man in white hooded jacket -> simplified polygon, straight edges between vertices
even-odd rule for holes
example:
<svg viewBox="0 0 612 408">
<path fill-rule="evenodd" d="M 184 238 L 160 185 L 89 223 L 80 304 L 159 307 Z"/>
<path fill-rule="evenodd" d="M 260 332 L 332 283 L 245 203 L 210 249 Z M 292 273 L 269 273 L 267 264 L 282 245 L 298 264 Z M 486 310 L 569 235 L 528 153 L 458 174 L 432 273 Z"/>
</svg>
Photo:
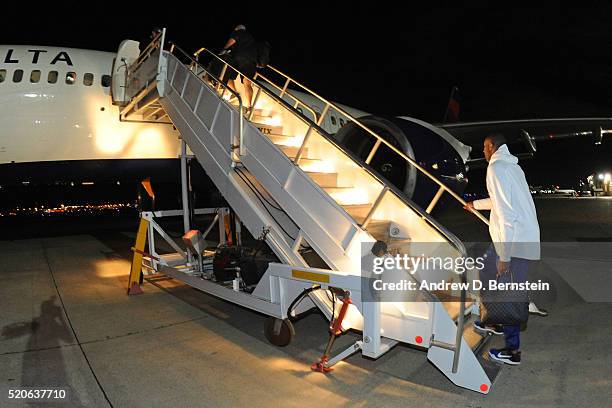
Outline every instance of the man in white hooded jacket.
<svg viewBox="0 0 612 408">
<path fill-rule="evenodd" d="M 509 152 L 505 139 L 502 135 L 491 135 L 484 140 L 484 155 L 488 163 L 486 182 L 489 198 L 468 203 L 466 209 L 491 210 L 489 231 L 497 257 L 497 277 L 507 273 L 511 268 L 516 282 L 525 282 L 527 278 L 527 271 L 530 260 L 540 260 L 540 233 L 535 206 L 523 171 L 518 164 L 518 159 Z M 503 332 L 506 342 L 505 349 L 492 349 L 488 352 L 493 359 L 514 365 L 520 364 L 520 325 L 503 325 Z M 478 330 L 500 333 L 477 322 L 475 325 Z"/>
</svg>

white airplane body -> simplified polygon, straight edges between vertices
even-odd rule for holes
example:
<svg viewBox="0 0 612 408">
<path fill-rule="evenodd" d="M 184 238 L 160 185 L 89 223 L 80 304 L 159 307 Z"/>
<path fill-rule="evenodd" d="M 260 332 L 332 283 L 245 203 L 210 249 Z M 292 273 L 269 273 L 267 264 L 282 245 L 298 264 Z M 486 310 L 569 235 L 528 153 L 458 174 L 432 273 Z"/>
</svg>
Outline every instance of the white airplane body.
<svg viewBox="0 0 612 408">
<path fill-rule="evenodd" d="M 115 53 L 79 49 L 39 46 L 0 46 L 0 175 L 3 166 L 12 163 L 54 162 L 102 160 L 169 159 L 178 157 L 180 145 L 178 132 L 170 124 L 120 121 L 119 107 L 112 104 L 111 83 Z M 350 107 L 338 105 L 343 109 L 392 142 L 446 181 L 460 193 L 467 185 L 466 170 L 476 161 L 471 158 L 471 148 L 458 139 L 468 133 L 506 124 L 514 126 L 529 138 L 525 128 L 534 121 L 515 122 L 486 122 L 437 126 L 409 117 L 378 117 Z M 345 122 L 340 114 L 330 112 L 320 126 L 359 156 L 365 147 L 360 145 L 359 129 Z M 412 197 L 416 181 L 414 169 L 397 169 L 407 163 L 403 162 L 385 176 Z M 307 94 L 291 91 L 313 110 L 320 113 L 323 108 L 320 101 Z M 575 120 L 579 126 L 598 126 L 591 134 L 602 134 L 601 123 L 610 124 L 610 118 L 594 118 L 582 122 Z M 377 163 L 376 171 L 394 168 L 388 163 Z M 559 120 L 547 120 L 536 124 L 550 126 Z"/>
<path fill-rule="evenodd" d="M 115 53 L 69 48 L 30 46 L 0 46 L 0 123 L 3 129 L 0 141 L 0 164 L 5 163 L 76 160 L 170 158 L 176 158 L 179 151 L 178 133 L 169 125 L 146 123 L 123 122 L 119 120 L 119 107 L 112 105 L 110 81 Z M 442 129 L 426 124 L 439 133 L 456 148 L 464 161 L 468 160 L 470 149 Z M 333 134 L 345 123 L 329 115 L 321 127 Z M 319 101 L 307 94 L 294 92 L 305 102 L 320 113 L 322 108 Z M 340 105 L 356 117 L 368 116 L 367 112 Z M 86 74 L 92 85 L 85 85 Z M 402 119 L 417 121 L 411 118 Z"/>
<path fill-rule="evenodd" d="M 115 53 L 66 48 L 31 46 L 0 46 L 0 164 L 47 161 L 116 159 L 142 159 L 177 158 L 179 151 L 178 133 L 171 125 L 123 122 L 119 121 L 119 107 L 113 106 L 110 94 L 110 78 Z"/>
</svg>

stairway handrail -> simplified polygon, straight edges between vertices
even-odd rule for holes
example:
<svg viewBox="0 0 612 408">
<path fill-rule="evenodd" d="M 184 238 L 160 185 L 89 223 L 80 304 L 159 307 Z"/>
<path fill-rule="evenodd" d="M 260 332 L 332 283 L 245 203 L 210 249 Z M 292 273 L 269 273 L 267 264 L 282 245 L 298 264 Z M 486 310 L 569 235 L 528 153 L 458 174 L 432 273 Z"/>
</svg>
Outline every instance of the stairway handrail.
<svg viewBox="0 0 612 408">
<path fill-rule="evenodd" d="M 144 50 L 143 50 L 132 64 L 129 71 L 136 71 L 144 61 L 148 59 L 151 54 L 158 48 L 161 50 L 163 47 L 166 29 L 164 29 L 158 32 Z"/>
<path fill-rule="evenodd" d="M 369 163 L 365 162 L 359 157 L 342 146 L 330 135 L 326 131 L 320 127 L 320 117 L 316 123 L 300 113 L 279 96 L 275 94 L 263 86 L 253 79 L 266 94 L 282 105 L 295 116 L 307 125 L 315 130 L 328 141 L 362 167 L 371 176 L 382 184 L 386 186 L 407 206 L 415 211 L 433 227 L 441 233 L 464 257 L 466 250 L 462 242 L 434 219 L 432 218 L 430 214 L 407 197 L 404 192 L 378 174 L 371 167 Z M 206 52 L 241 75 L 248 77 L 229 63 L 205 48 L 200 48 L 199 52 Z M 205 70 L 203 66 L 175 44 L 171 42 L 174 48 L 179 50 L 195 63 Z"/>
<path fill-rule="evenodd" d="M 467 252 L 462 242 L 434 219 L 429 214 L 432 204 L 425 211 L 407 197 L 404 192 L 388 181 L 376 174 L 368 162 L 363 160 L 339 144 L 324 130 L 319 126 L 330 107 L 333 107 L 370 133 L 383 143 L 402 156 L 438 184 L 440 188 L 432 202 L 439 200 L 440 192 L 447 191 L 460 202 L 466 206 L 466 202 L 455 193 L 421 167 L 382 138 L 348 114 L 321 98 L 327 105 L 322 114 L 315 123 L 291 106 L 279 96 L 257 82 L 254 78 L 250 78 L 257 83 L 261 90 L 282 105 L 294 115 L 319 133 L 324 138 L 362 167 L 369 174 L 384 186 L 383 193 L 389 190 L 407 206 L 416 212 L 433 227 L 441 233 L 459 252 L 464 257 Z M 456 340 L 454 346 L 453 372 L 456 372 L 458 366 L 464 323 L 466 289 L 462 288 L 461 292 L 460 317 L 458 321 Z M 172 43 L 171 54 L 177 49 L 214 78 L 215 80 L 220 81 L 214 74 L 210 74 L 198 61 L 181 49 L 174 43 Z M 200 49 L 199 52 L 206 51 L 226 65 L 221 76 L 223 76 L 225 69 L 229 67 L 245 77 L 249 77 L 215 54 L 205 49 Z M 481 220 L 488 224 L 488 222 L 479 212 L 475 211 Z M 465 271 L 461 277 L 463 283 L 467 280 Z M 204 84 L 209 85 L 197 75 L 196 75 Z M 241 136 L 240 145 L 242 146 L 243 141 Z M 241 120 L 243 115 L 241 110 Z M 428 291 L 429 295 L 434 295 Z"/>
<path fill-rule="evenodd" d="M 287 91 L 292 83 L 325 104 L 322 115 L 317 118 L 315 113 L 316 122 L 321 123 L 327 113 L 332 109 L 343 115 L 349 120 L 376 139 L 375 144 L 368 155 L 367 165 L 382 143 L 439 186 L 439 190 L 430 203 L 426 210 L 427 214 L 431 212 L 445 191 L 463 206 L 467 206 L 467 202 L 449 187 L 407 155 L 353 116 L 332 102 L 324 98 L 298 81 L 271 65 L 267 65 L 267 68 L 285 78 L 285 84 L 281 87 L 273 82 L 265 76 L 257 72 L 253 81 L 259 76 L 277 89 L 281 90 L 281 98 Z M 228 65 L 232 65 L 223 60 L 213 52 L 206 48 L 202 47 L 195 54 L 197 58 L 201 52 L 205 52 L 218 59 Z M 477 210 L 475 209 L 470 211 L 485 224 L 488 225 L 489 221 Z M 298 100 L 294 95 L 288 94 L 293 98 Z"/>
<path fill-rule="evenodd" d="M 169 52 L 174 55 L 174 50 L 177 50 L 189 59 L 191 63 L 196 65 L 202 69 L 208 75 L 212 78 L 220 85 L 224 88 L 224 90 L 220 97 L 223 101 L 223 96 L 226 90 L 236 97 L 239 103 L 239 143 L 238 147 L 242 146 L 243 139 L 244 111 L 244 106 L 241 95 L 239 93 L 232 89 L 219 78 L 214 74 L 210 72 L 188 53 L 183 50 L 173 42 L 169 41 L 171 47 Z M 206 85 L 209 85 L 198 75 L 202 73 L 201 70 L 200 73 L 194 75 L 199 79 Z M 232 150 L 233 148 L 236 146 L 232 146 Z"/>
<path fill-rule="evenodd" d="M 282 93 L 280 95 L 281 97 L 285 94 L 294 100 L 297 103 L 293 106 L 296 108 L 300 105 L 306 109 L 312 114 L 314 119 L 316 120 L 318 115 L 309 105 L 304 102 L 299 98 L 285 89 L 284 90 L 279 86 L 267 78 L 263 76 L 260 72 L 256 72 L 255 76 L 252 79 L 242 73 L 236 69 L 229 63 L 223 59 L 218 55 L 212 51 L 204 47 L 202 47 L 194 53 L 195 60 L 199 63 L 199 55 L 204 52 L 230 67 L 243 76 L 250 79 L 255 82 L 257 77 L 261 77 L 268 83 L 276 89 Z"/>
<path fill-rule="evenodd" d="M 422 167 L 406 154 L 398 149 L 385 139 L 372 130 L 356 118 L 332 102 L 324 98 L 293 78 L 273 66 L 269 65 L 266 67 L 287 79 L 283 88 L 286 88 L 293 83 L 325 104 L 326 108 L 326 113 L 331 108 L 342 114 L 377 140 L 367 158 L 373 157 L 373 156 L 382 143 L 401 157 L 411 165 L 424 174 L 440 187 L 440 191 L 444 191 L 448 193 L 465 207 L 468 203 L 451 189 Z M 487 225 L 489 224 L 488 220 L 477 210 L 473 210 L 472 213 L 483 222 Z M 431 212 L 439 199 L 441 194 L 437 194 L 428 207 L 427 212 Z"/>
</svg>

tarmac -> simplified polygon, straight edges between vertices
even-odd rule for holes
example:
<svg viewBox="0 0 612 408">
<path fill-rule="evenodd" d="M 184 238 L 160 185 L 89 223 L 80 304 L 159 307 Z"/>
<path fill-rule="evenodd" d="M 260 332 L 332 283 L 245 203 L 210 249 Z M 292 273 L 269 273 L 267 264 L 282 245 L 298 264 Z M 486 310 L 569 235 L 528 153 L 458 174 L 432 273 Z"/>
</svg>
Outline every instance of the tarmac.
<svg viewBox="0 0 612 408">
<path fill-rule="evenodd" d="M 143 283 L 144 295 L 126 296 L 133 231 L 105 230 L 101 232 L 0 241 L 0 406 L 27 406 L 40 404 L 7 398 L 9 389 L 65 389 L 68 399 L 46 402 L 43 406 L 132 407 L 340 406 L 365 407 L 425 406 L 432 407 L 558 407 L 609 406 L 612 399 L 612 302 L 586 302 L 579 292 L 567 287 L 555 299 L 538 305 L 549 310 L 549 317 L 532 317 L 522 335 L 523 363 L 517 367 L 504 367 L 487 396 L 456 387 L 427 360 L 425 351 L 400 345 L 376 361 L 356 355 L 337 365 L 331 374 L 312 373 L 309 366 L 321 355 L 328 337 L 326 321 L 315 312 L 295 322 L 296 337 L 290 345 L 281 349 L 268 343 L 262 333 L 265 316 L 218 299 L 167 278 Z M 612 243 L 612 200 L 537 200 L 543 236 L 575 242 L 587 239 Z M 469 239 L 486 237 L 486 231 L 456 223 Z M 336 351 L 354 341 L 358 334 L 350 333 L 338 339 Z M 459 220 L 452 215 L 442 219 Z M 565 266 L 575 272 L 576 265 Z"/>
</svg>

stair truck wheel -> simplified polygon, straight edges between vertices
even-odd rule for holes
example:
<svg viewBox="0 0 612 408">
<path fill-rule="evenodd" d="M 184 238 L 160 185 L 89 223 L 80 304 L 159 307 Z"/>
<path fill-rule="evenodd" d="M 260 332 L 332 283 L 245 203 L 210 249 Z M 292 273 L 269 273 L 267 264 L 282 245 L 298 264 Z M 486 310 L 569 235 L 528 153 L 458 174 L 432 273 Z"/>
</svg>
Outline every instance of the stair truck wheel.
<svg viewBox="0 0 612 408">
<path fill-rule="evenodd" d="M 280 319 L 273 317 L 266 318 L 264 325 L 264 332 L 265 336 L 270 343 L 276 346 L 282 347 L 287 346 L 291 342 L 295 335 L 295 330 L 293 324 L 287 319 Z"/>
</svg>

